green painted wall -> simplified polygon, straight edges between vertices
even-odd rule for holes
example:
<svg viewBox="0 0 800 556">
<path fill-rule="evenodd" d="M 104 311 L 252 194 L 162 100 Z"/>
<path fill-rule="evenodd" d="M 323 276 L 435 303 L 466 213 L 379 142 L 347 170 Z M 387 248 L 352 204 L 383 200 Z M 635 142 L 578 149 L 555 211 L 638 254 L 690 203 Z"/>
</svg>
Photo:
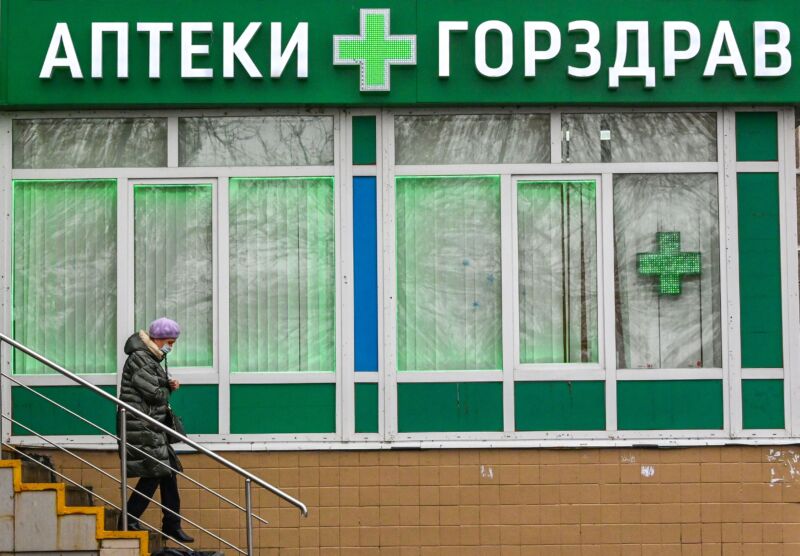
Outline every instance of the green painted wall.
<svg viewBox="0 0 800 556">
<path fill-rule="evenodd" d="M 38 433 L 45 435 L 95 435 L 103 433 L 51 404 L 35 394 L 21 387 L 12 387 L 12 416 L 16 421 Z M 113 434 L 116 433 L 115 417 L 116 409 L 113 403 L 102 398 L 90 390 L 74 386 L 48 386 L 35 388 L 36 391 L 102 427 Z M 31 434 L 25 428 L 14 425 L 12 434 L 19 435 Z M 116 395 L 116 386 L 102 386 L 101 388 L 112 395 Z"/>
<path fill-rule="evenodd" d="M 372 165 L 376 164 L 377 155 L 376 142 L 376 137 L 377 125 L 375 116 L 354 116 L 352 119 L 352 140 L 353 164 L 358 165 Z"/>
<path fill-rule="evenodd" d="M 231 412 L 230 417 L 232 434 L 287 433 L 331 433 L 336 431 L 336 386 L 333 382 L 322 384 L 236 384 L 230 386 L 230 396 Z"/>
<path fill-rule="evenodd" d="M 739 273 L 740 289 L 742 368 L 783 368 L 783 341 L 781 285 L 781 248 L 778 173 L 739 173 L 738 178 Z"/>
<path fill-rule="evenodd" d="M 622 381 L 617 384 L 618 412 L 618 430 L 667 430 L 690 429 L 723 429 L 723 397 L 721 380 L 672 380 L 660 380 L 658 381 Z"/>
<path fill-rule="evenodd" d="M 170 403 L 175 413 L 182 418 L 186 431 L 191 434 L 218 434 L 219 410 L 218 385 L 182 385 L 179 390 L 171 395 Z"/>
<path fill-rule="evenodd" d="M 398 429 L 400 433 L 423 432 L 462 432 L 503 431 L 502 383 L 490 383 L 473 382 L 469 383 L 398 383 Z"/>
<path fill-rule="evenodd" d="M 736 112 L 736 129 L 737 161 L 778 161 L 778 129 L 776 112 Z"/>
<path fill-rule="evenodd" d="M 783 380 L 777 379 L 767 380 L 742 380 L 743 429 L 784 429 L 785 425 L 784 396 L 784 385 Z"/>
<path fill-rule="evenodd" d="M 357 383 L 355 386 L 355 432 L 360 433 L 379 433 L 379 408 L 378 387 L 378 383 Z"/>
<path fill-rule="evenodd" d="M 629 0 L 571 0 L 568 9 L 553 0 L 497 0 L 488 8 L 484 0 L 384 0 L 377 4 L 369 0 L 273 2 L 266 5 L 259 0 L 242 0 L 224 3 L 213 0 L 140 0 L 136 2 L 111 2 L 99 0 L 8 0 L 1 5 L 0 34 L 0 102 L 16 107 L 67 106 L 168 106 L 298 104 L 375 105 L 480 103 L 538 104 L 793 103 L 800 97 L 800 71 L 778 79 L 762 80 L 752 78 L 754 61 L 753 21 L 779 20 L 796 29 L 800 26 L 800 13 L 791 2 L 768 0 L 682 0 L 633 2 Z M 333 66 L 333 34 L 359 34 L 359 8 L 386 8 L 391 10 L 391 34 L 417 34 L 417 66 L 392 67 L 390 93 L 360 93 L 357 66 Z M 197 35 L 196 44 L 210 44 L 210 56 L 196 56 L 195 66 L 214 68 L 214 79 L 180 79 L 180 32 L 163 35 L 161 43 L 161 79 L 148 78 L 148 35 L 134 31 L 136 21 L 209 21 L 214 23 L 214 37 Z M 656 88 L 645 90 L 642 79 L 623 79 L 619 90 L 608 89 L 609 71 L 616 58 L 616 22 L 628 20 L 650 21 L 650 62 L 657 71 Z M 513 68 L 508 75 L 494 79 L 484 78 L 475 70 L 475 30 L 481 22 L 492 19 L 508 22 L 513 32 Z M 294 57 L 280 79 L 269 78 L 269 26 L 272 21 L 284 22 L 284 45 L 299 20 L 309 22 L 309 78 L 298 81 Z M 104 79 L 91 79 L 90 52 L 91 21 L 134 22 L 130 35 L 130 78 L 116 79 L 115 36 L 105 35 Z M 702 38 L 701 53 L 692 60 L 678 64 L 676 78 L 663 79 L 663 21 L 687 19 L 700 27 Z M 562 29 L 563 50 L 555 60 L 538 64 L 536 78 L 525 78 L 523 28 L 525 20 L 553 21 Z M 237 36 L 251 20 L 263 23 L 247 50 L 265 78 L 252 80 L 237 63 L 235 79 L 222 78 L 222 23 L 226 21 L 234 22 Z M 731 20 L 749 76 L 737 79 L 726 66 L 711 80 L 702 76 L 719 20 Z M 56 22 L 68 23 L 85 78 L 75 81 L 60 69 L 49 81 L 38 78 Z M 601 72 L 589 79 L 570 79 L 567 66 L 585 67 L 587 56 L 575 54 L 575 45 L 585 42 L 584 33 L 566 33 L 572 20 L 594 20 L 600 27 Z M 470 31 L 451 34 L 451 78 L 438 78 L 438 21 L 467 20 Z M 487 41 L 487 63 L 498 66 L 500 43 L 497 33 L 491 33 Z M 635 49 L 628 57 L 633 64 Z"/>
<path fill-rule="evenodd" d="M 601 381 L 566 381 L 562 382 L 516 382 L 515 387 L 515 415 L 516 431 L 560 431 L 583 430 L 604 430 L 606 426 L 605 417 L 605 384 Z"/>
</svg>

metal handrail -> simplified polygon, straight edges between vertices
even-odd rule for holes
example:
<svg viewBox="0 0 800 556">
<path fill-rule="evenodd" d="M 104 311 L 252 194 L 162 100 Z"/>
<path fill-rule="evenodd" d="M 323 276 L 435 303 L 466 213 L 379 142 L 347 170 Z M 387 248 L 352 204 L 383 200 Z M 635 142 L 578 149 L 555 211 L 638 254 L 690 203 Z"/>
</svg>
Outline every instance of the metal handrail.
<svg viewBox="0 0 800 556">
<path fill-rule="evenodd" d="M 123 501 L 127 496 L 127 490 L 138 494 L 154 504 L 160 509 L 181 518 L 191 525 L 241 554 L 246 555 L 247 553 L 228 541 L 190 519 L 167 507 L 160 502 L 128 485 L 124 485 L 123 489 L 125 493 L 122 497 Z M 113 481 L 123 486 L 123 482 L 109 473 L 67 449 L 57 444 L 36 431 L 12 418 L 2 415 L 1 418 L 15 425 L 23 428 L 31 434 L 92 468 Z M 17 449 L 12 447 L 14 451 L 23 455 L 51 471 L 55 474 L 86 492 L 94 494 L 92 491 L 52 469 Z M 110 504 L 105 498 L 97 495 L 100 500 Z M 175 542 L 179 542 L 167 534 L 162 532 L 166 536 Z M 121 507 L 111 504 L 114 508 L 122 511 Z M 204 486 L 205 491 L 215 492 L 209 488 Z M 123 529 L 127 529 L 127 524 L 123 523 Z"/>
<path fill-rule="evenodd" d="M 8 336 L 0 332 L 0 342 L 4 342 L 76 383 L 89 389 L 98 395 L 115 404 L 121 413 L 121 471 L 122 519 L 123 527 L 127 529 L 127 511 L 125 500 L 127 493 L 127 476 L 125 463 L 127 442 L 126 435 L 126 413 L 130 413 L 137 418 L 186 444 L 225 467 L 245 478 L 245 485 L 247 536 L 247 556 L 253 555 L 252 506 L 251 486 L 253 482 L 298 508 L 305 518 L 308 514 L 308 509 L 302 502 L 216 453 L 206 448 L 116 397 L 99 388 L 91 383 Z"/>
<path fill-rule="evenodd" d="M 97 424 L 53 400 L 30 386 L 5 373 L 0 372 L 0 377 L 4 378 L 23 388 L 61 410 L 117 441 L 121 443 L 121 438 Z M 161 465 L 204 490 L 208 492 L 242 512 L 246 512 L 246 508 L 210 487 L 177 469 L 162 463 Z M 8 420 L 30 431 L 33 435 L 43 439 L 50 444 L 100 471 L 116 482 L 121 484 L 121 480 L 101 470 L 92 464 L 61 446 L 52 442 L 21 423 L 17 423 L 12 419 Z M 157 458 L 138 447 L 126 442 L 126 445 L 144 457 L 152 461 L 159 462 Z M 252 517 L 264 524 L 269 525 L 268 521 L 257 514 L 252 512 Z"/>
</svg>

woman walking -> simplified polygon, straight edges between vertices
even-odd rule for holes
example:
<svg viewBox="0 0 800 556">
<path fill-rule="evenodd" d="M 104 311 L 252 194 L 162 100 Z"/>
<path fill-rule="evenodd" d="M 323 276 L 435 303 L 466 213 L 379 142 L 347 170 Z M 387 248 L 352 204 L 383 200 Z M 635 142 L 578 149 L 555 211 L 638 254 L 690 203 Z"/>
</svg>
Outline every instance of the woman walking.
<svg viewBox="0 0 800 556">
<path fill-rule="evenodd" d="M 144 530 L 139 521 L 156 489 L 160 487 L 162 510 L 162 530 L 164 534 L 182 542 L 190 542 L 194 540 L 181 529 L 180 500 L 175 469 L 182 472 L 182 467 L 166 433 L 126 412 L 127 436 L 127 476 L 140 478 L 128 501 L 129 530 Z M 123 370 L 120 399 L 161 423 L 167 423 L 170 394 L 180 387 L 180 382 L 169 377 L 162 365 L 180 334 L 180 327 L 175 321 L 165 318 L 154 320 L 147 331 L 143 330 L 132 335 L 127 341 L 124 348 L 127 358 Z"/>
</svg>

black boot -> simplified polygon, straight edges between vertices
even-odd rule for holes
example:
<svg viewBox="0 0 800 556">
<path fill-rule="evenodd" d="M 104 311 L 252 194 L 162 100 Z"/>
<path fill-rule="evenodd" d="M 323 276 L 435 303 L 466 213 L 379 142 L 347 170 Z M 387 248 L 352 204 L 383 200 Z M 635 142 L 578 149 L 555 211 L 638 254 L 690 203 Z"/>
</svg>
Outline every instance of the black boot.
<svg viewBox="0 0 800 556">
<path fill-rule="evenodd" d="M 165 528 L 163 531 L 164 535 L 183 543 L 190 543 L 194 542 L 194 538 L 190 536 L 186 533 L 179 527 L 174 529 L 170 528 L 169 529 Z"/>
</svg>

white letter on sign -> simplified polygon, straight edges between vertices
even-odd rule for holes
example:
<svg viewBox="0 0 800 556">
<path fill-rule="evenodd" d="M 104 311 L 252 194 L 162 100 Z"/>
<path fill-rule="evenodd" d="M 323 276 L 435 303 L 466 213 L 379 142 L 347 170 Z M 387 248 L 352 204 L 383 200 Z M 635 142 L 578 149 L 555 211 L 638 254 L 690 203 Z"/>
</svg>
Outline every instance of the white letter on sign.
<svg viewBox="0 0 800 556">
<path fill-rule="evenodd" d="M 438 44 L 439 56 L 439 68 L 438 73 L 439 77 L 450 77 L 450 32 L 459 31 L 463 32 L 468 30 L 468 21 L 439 21 L 439 28 Z"/>
<path fill-rule="evenodd" d="M 701 47 L 701 37 L 699 29 L 695 24 L 684 21 L 668 21 L 664 23 L 664 77 L 671 78 L 676 76 L 676 62 L 690 60 L 697 56 Z M 689 43 L 688 48 L 684 50 L 677 50 L 676 45 L 676 39 L 677 33 L 686 33 L 688 37 Z"/>
<path fill-rule="evenodd" d="M 99 79 L 103 77 L 103 34 L 108 33 L 115 33 L 117 36 L 117 77 L 125 80 L 128 76 L 128 23 L 119 22 L 117 23 L 92 23 L 91 28 L 91 39 L 92 61 L 91 74 L 92 78 Z"/>
<path fill-rule="evenodd" d="M 173 30 L 173 24 L 169 22 L 141 22 L 137 24 L 137 31 L 141 33 L 149 33 L 149 78 L 154 79 L 160 79 L 160 41 L 161 33 L 171 33 Z"/>
<path fill-rule="evenodd" d="M 209 45 L 202 45 L 194 44 L 193 39 L 195 33 L 212 33 L 213 27 L 211 22 L 183 22 L 181 25 L 181 78 L 213 78 L 213 69 L 209 68 L 195 68 L 193 64 L 193 59 L 195 55 L 209 55 Z"/>
<path fill-rule="evenodd" d="M 546 61 L 554 59 L 560 51 L 561 47 L 561 35 L 560 31 L 556 25 L 550 22 L 544 22 L 526 21 L 524 25 L 525 63 L 525 77 L 535 77 L 537 61 Z M 536 50 L 536 36 L 540 31 L 549 35 L 549 47 L 545 50 L 540 52 Z"/>
<path fill-rule="evenodd" d="M 717 67 L 721 65 L 728 65 L 733 66 L 735 77 L 744 77 L 748 75 L 730 23 L 729 21 L 721 21 L 718 26 L 711 48 L 709 56 L 704 72 L 704 77 L 713 77 L 716 73 Z M 723 47 L 727 47 L 729 55 L 722 55 L 722 51 Z"/>
<path fill-rule="evenodd" d="M 481 23 L 476 30 L 475 43 L 475 62 L 476 68 L 481 75 L 494 78 L 502 77 L 509 73 L 513 65 L 513 34 L 511 28 L 505 23 L 500 21 L 492 20 Z M 495 68 L 488 66 L 486 59 L 486 36 L 489 31 L 498 31 L 501 35 L 501 62 L 499 66 Z"/>
<path fill-rule="evenodd" d="M 788 48 L 791 38 L 791 32 L 788 26 L 781 22 L 754 22 L 755 53 L 755 77 L 782 77 L 790 72 L 792 64 L 792 55 Z M 768 67 L 766 58 L 769 54 L 778 56 L 780 60 L 779 65 L 775 67 Z M 767 44 L 767 36 L 768 32 L 777 33 L 779 39 L 773 44 Z"/>
<path fill-rule="evenodd" d="M 304 79 L 308 77 L 308 22 L 299 22 L 294 32 L 287 43 L 286 47 L 282 52 L 282 24 L 274 21 L 271 25 L 271 59 L 270 76 L 275 79 L 280 78 L 295 49 L 297 53 L 297 78 Z"/>
<path fill-rule="evenodd" d="M 253 62 L 246 50 L 254 35 L 258 31 L 261 26 L 261 22 L 250 22 L 238 39 L 234 38 L 234 23 L 230 22 L 223 22 L 223 76 L 226 80 L 234 78 L 234 59 L 238 59 L 248 74 L 252 78 L 262 78 L 263 76 Z"/>
<path fill-rule="evenodd" d="M 53 69 L 57 67 L 64 67 L 69 68 L 72 79 L 82 79 L 83 75 L 71 37 L 67 23 L 57 23 L 54 30 L 42 68 L 40 72 L 40 79 L 49 79 L 52 77 Z M 62 44 L 64 49 L 64 58 L 57 57 Z"/>
<path fill-rule="evenodd" d="M 576 44 L 575 49 L 576 54 L 585 54 L 589 59 L 589 65 L 583 68 L 568 66 L 568 75 L 572 77 L 581 78 L 589 78 L 599 73 L 601 66 L 601 54 L 597 48 L 600 40 L 600 31 L 598 25 L 593 22 L 584 20 L 570 22 L 567 32 L 582 31 L 586 32 L 588 36 L 586 44 Z"/>
<path fill-rule="evenodd" d="M 649 26 L 647 21 L 619 21 L 617 25 L 617 49 L 615 65 L 609 69 L 609 88 L 614 89 L 619 88 L 620 77 L 641 77 L 645 79 L 645 88 L 650 89 L 655 87 L 656 81 L 655 68 L 649 65 Z M 638 67 L 625 67 L 628 55 L 628 34 L 634 31 L 637 35 Z"/>
</svg>

